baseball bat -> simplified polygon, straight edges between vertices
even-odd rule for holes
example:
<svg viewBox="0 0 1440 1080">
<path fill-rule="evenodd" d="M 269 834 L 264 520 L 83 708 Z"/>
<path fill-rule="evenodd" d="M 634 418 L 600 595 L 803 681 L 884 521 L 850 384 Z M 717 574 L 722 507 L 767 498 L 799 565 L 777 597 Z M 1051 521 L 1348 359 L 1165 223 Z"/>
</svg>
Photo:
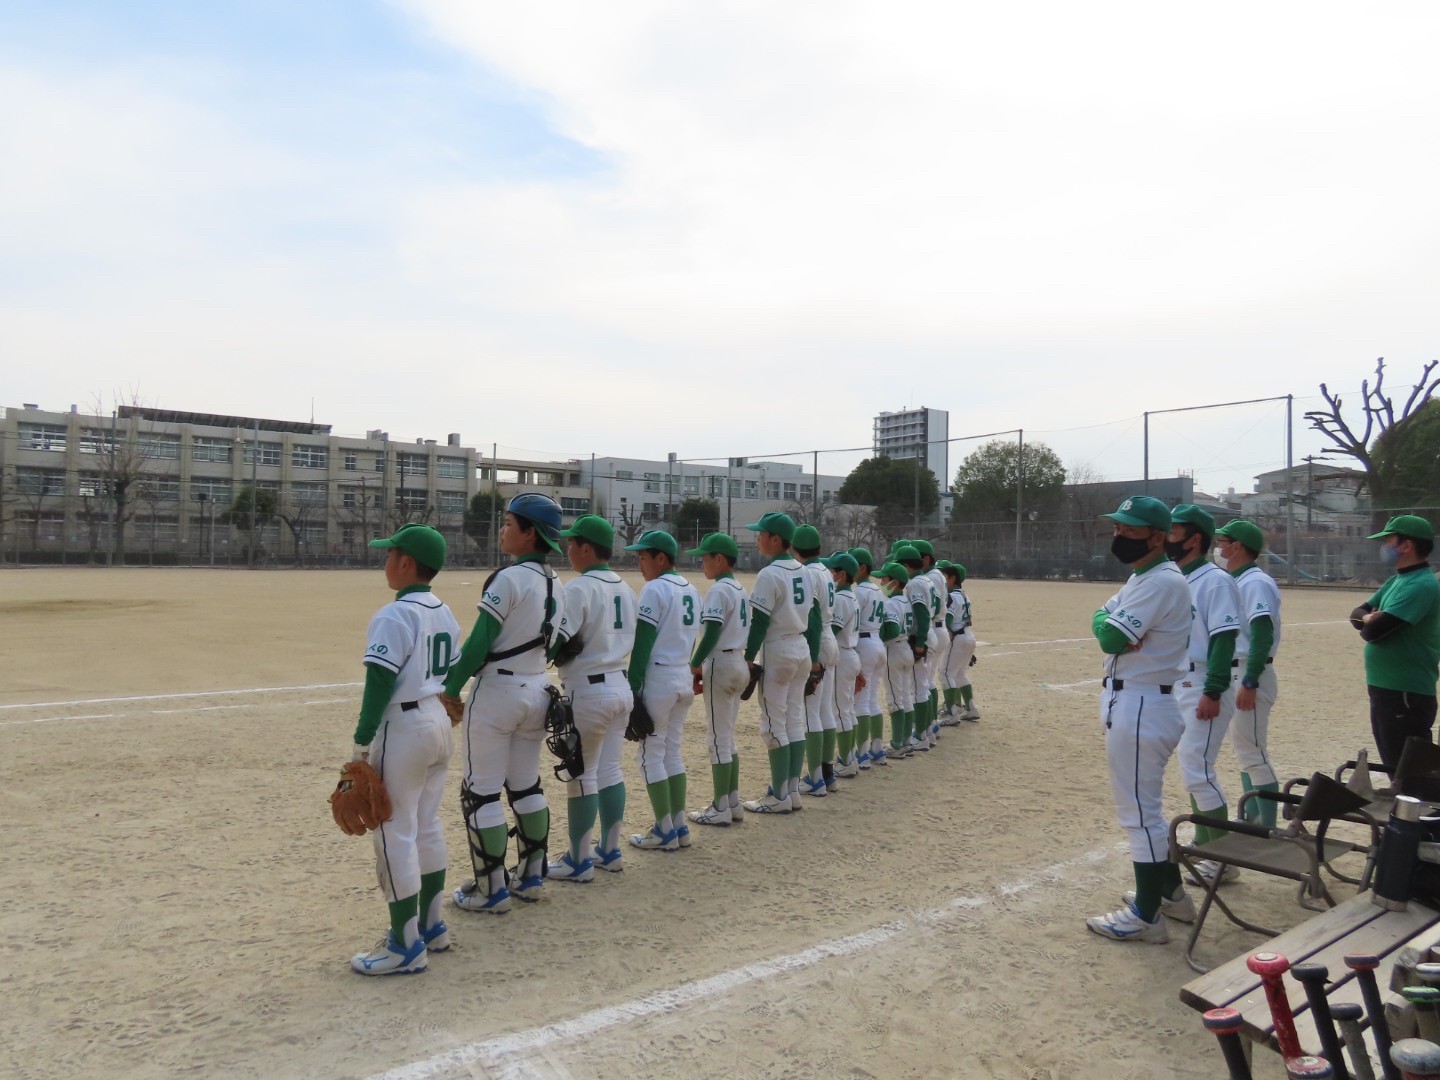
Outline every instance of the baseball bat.
<svg viewBox="0 0 1440 1080">
<path fill-rule="evenodd" d="M 759 665 L 751 664 L 749 680 L 745 688 L 740 695 L 740 699 L 746 701 L 750 700 L 762 678 L 764 669 Z"/>
<path fill-rule="evenodd" d="M 1331 1064 L 1337 1080 L 1349 1080 L 1349 1075 L 1344 1063 L 1340 1040 L 1326 995 L 1325 985 L 1328 980 L 1328 970 L 1325 965 L 1316 963 L 1303 963 L 1292 966 L 1291 973 L 1304 987 L 1324 1056 Z"/>
<path fill-rule="evenodd" d="M 1205 1012 L 1202 1019 L 1206 1028 L 1217 1037 L 1228 1068 L 1230 1080 L 1252 1080 L 1252 1074 L 1240 1039 L 1241 1019 L 1240 1011 L 1230 1008 L 1217 1008 Z"/>
<path fill-rule="evenodd" d="M 1287 1061 L 1304 1057 L 1295 1028 L 1293 1014 L 1282 979 L 1283 974 L 1289 969 L 1289 962 L 1281 955 L 1269 952 L 1253 953 L 1247 960 L 1247 968 L 1262 979 L 1273 1023 L 1275 1038 L 1283 1058 Z"/>
<path fill-rule="evenodd" d="M 1404 1080 L 1428 1080 L 1428 1078 L 1440 1077 L 1440 1046 L 1423 1039 L 1404 1039 L 1395 1042 L 1391 1050 L 1391 1058 Z"/>
<path fill-rule="evenodd" d="M 1363 1015 L 1363 1008 L 1356 1002 L 1337 1002 L 1331 1004 L 1330 1009 L 1349 1055 L 1351 1073 L 1355 1080 L 1375 1080 L 1368 1050 L 1364 1042 L 1360 1021 Z"/>
<path fill-rule="evenodd" d="M 1324 1080 L 1335 1075 L 1332 1066 L 1324 1058 L 1306 1055 L 1286 1058 L 1285 1063 L 1286 1073 L 1289 1080 Z"/>
<path fill-rule="evenodd" d="M 1435 1043 L 1440 1041 L 1440 1016 L 1437 1016 L 1437 1006 L 1440 1006 L 1440 988 L 1432 986 L 1408 986 L 1401 989 L 1400 994 L 1414 1007 L 1418 1032 L 1421 1039 Z"/>
<path fill-rule="evenodd" d="M 1400 1080 L 1399 1070 L 1393 1062 L 1391 1053 L 1392 1045 L 1389 1029 L 1375 974 L 1380 959 L 1374 954 L 1348 954 L 1344 956 L 1344 963 L 1354 972 L 1360 985 L 1365 1006 L 1385 1080 Z"/>
</svg>

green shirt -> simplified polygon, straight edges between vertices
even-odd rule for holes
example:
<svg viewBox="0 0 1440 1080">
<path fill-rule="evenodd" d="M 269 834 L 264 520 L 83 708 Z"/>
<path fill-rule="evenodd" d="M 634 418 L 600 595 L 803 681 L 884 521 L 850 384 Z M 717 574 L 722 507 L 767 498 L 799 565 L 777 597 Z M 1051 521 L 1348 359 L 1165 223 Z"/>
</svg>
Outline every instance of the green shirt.
<svg viewBox="0 0 1440 1080">
<path fill-rule="evenodd" d="M 1437 689 L 1437 673 L 1440 669 L 1440 583 L 1426 563 L 1393 574 L 1368 601 L 1374 610 L 1388 613 L 1406 623 L 1382 638 L 1366 643 L 1364 656 L 1367 683 L 1382 688 L 1434 697 Z"/>
</svg>

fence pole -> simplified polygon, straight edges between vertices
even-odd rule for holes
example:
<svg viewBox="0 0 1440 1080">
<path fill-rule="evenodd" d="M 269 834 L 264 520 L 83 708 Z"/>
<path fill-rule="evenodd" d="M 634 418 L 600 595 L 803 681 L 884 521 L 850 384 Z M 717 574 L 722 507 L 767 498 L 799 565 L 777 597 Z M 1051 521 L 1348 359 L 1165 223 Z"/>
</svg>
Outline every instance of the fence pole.
<svg viewBox="0 0 1440 1080">
<path fill-rule="evenodd" d="M 1023 435 L 1023 428 L 1017 429 L 1018 439 L 1017 470 L 1017 494 L 1016 517 L 1015 546 L 1015 556 L 1018 561 L 1021 557 L 1022 547 L 1023 487 L 1024 470 L 1023 465 L 1023 452 L 1024 448 Z"/>
<path fill-rule="evenodd" d="M 1294 534 L 1293 490 L 1292 483 L 1293 453 L 1293 395 L 1286 394 L 1286 462 L 1285 469 L 1286 515 L 1287 571 L 1287 580 L 1290 585 L 1294 585 L 1296 580 Z"/>
</svg>

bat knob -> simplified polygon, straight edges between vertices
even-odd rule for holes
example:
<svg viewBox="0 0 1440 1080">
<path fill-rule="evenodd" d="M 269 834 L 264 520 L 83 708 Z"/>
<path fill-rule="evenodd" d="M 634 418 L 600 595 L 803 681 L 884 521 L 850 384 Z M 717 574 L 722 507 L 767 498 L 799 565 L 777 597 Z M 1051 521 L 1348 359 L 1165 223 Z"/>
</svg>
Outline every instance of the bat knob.
<svg viewBox="0 0 1440 1080">
<path fill-rule="evenodd" d="M 1333 1017 L 1337 1022 L 1359 1021 L 1363 1015 L 1363 1008 L 1359 1003 L 1351 1002 L 1335 1002 L 1330 1004 L 1330 1010 Z"/>
<path fill-rule="evenodd" d="M 1288 970 L 1290 966 L 1286 958 L 1278 954 L 1270 952 L 1261 952 L 1251 955 L 1247 960 L 1247 966 L 1251 972 L 1261 976 L 1279 976 Z"/>
<path fill-rule="evenodd" d="M 1232 1008 L 1215 1008 L 1204 1013 L 1202 1019 L 1206 1029 L 1218 1035 L 1239 1033 L 1242 1026 L 1242 1020 L 1240 1012 Z"/>
<path fill-rule="evenodd" d="M 1416 974 L 1426 985 L 1433 986 L 1440 985 L 1440 963 L 1427 962 L 1417 964 L 1414 969 Z"/>
<path fill-rule="evenodd" d="M 1290 972 L 1294 978 L 1303 983 L 1311 982 L 1324 983 L 1328 978 L 1328 969 L 1325 965 L 1317 963 L 1302 963 L 1291 966 Z"/>
<path fill-rule="evenodd" d="M 1440 988 L 1432 986 L 1408 986 L 1401 988 L 1400 993 L 1409 1003 L 1416 1004 L 1433 1005 L 1440 1001 Z"/>
<path fill-rule="evenodd" d="M 1394 1042 L 1391 1051 L 1391 1060 L 1406 1076 L 1429 1077 L 1440 1075 L 1440 1047 L 1424 1039 L 1404 1039 Z"/>
<path fill-rule="evenodd" d="M 1319 1080 L 1333 1076 L 1332 1066 L 1322 1058 L 1314 1056 L 1306 1055 L 1285 1060 L 1287 1076 L 1293 1080 Z"/>
<path fill-rule="evenodd" d="M 1379 957 L 1375 954 L 1348 954 L 1343 957 L 1345 965 L 1353 970 L 1375 970 L 1379 965 Z"/>
</svg>

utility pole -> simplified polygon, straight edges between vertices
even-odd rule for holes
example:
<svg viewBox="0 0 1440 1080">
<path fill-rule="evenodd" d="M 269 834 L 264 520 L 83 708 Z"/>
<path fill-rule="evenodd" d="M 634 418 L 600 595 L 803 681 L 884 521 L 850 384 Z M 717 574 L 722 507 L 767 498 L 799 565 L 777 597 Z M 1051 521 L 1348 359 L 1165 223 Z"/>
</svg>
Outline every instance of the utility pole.
<svg viewBox="0 0 1440 1080">
<path fill-rule="evenodd" d="M 250 541 L 247 556 L 248 566 L 253 569 L 255 563 L 257 507 L 258 503 L 258 482 L 257 478 L 259 453 L 259 420 L 255 419 L 253 428 L 251 486 L 252 495 L 250 513 Z"/>
<path fill-rule="evenodd" d="M 1023 487 L 1024 475 L 1024 446 L 1023 429 L 1018 429 L 1017 478 L 1016 535 L 1016 547 L 1015 554 L 1017 559 L 1021 558 L 1022 550 Z"/>
<path fill-rule="evenodd" d="M 491 493 L 492 557 L 493 565 L 499 567 L 498 533 L 499 529 L 498 518 L 498 443 L 492 443 L 492 484 Z"/>
</svg>

